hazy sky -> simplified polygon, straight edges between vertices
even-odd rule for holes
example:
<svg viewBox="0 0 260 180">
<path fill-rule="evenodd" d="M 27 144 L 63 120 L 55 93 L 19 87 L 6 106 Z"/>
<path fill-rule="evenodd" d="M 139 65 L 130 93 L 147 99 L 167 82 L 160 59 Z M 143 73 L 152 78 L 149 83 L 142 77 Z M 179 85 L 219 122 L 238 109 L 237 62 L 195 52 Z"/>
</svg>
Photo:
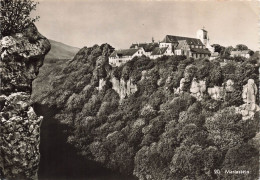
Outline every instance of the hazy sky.
<svg viewBox="0 0 260 180">
<path fill-rule="evenodd" d="M 128 48 L 132 43 L 139 42 L 150 42 L 153 36 L 156 42 L 162 40 L 166 34 L 192 37 L 196 37 L 196 31 L 204 26 L 208 32 L 211 44 L 217 43 L 225 46 L 243 43 L 253 50 L 257 50 L 259 41 L 258 34 L 258 21 L 259 13 L 258 2 L 254 1 L 201 1 L 197 2 L 191 1 L 115 1 L 66 0 L 41 0 L 34 15 L 40 15 L 40 20 L 36 24 L 40 32 L 48 38 L 81 48 L 84 46 L 91 46 L 95 44 L 108 43 L 117 48 Z"/>
</svg>

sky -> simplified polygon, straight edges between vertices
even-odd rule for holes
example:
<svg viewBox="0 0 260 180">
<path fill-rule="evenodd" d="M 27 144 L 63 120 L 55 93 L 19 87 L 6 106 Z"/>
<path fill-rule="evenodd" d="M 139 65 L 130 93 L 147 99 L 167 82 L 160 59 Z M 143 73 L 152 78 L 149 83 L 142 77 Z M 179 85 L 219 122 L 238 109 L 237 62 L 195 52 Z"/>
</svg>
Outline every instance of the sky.
<svg viewBox="0 0 260 180">
<path fill-rule="evenodd" d="M 246 44 L 251 50 L 258 50 L 259 46 L 259 31 L 258 26 L 259 10 L 258 1 L 228 1 L 220 0 L 216 1 L 212 0 L 190 1 L 158 1 L 148 0 L 130 1 L 108 0 L 104 1 L 84 0 L 37 0 L 41 3 L 37 7 L 36 11 L 32 13 L 32 16 L 40 16 L 39 21 L 35 23 L 40 33 L 49 38 L 73 46 L 81 48 L 85 46 L 92 46 L 96 44 L 108 43 L 117 49 L 129 48 L 132 43 L 151 42 L 152 38 L 156 41 L 162 41 L 166 34 L 189 37 L 196 37 L 196 31 L 204 26 L 206 31 L 207 29 L 211 44 L 219 44 L 225 46 L 241 44 Z"/>
</svg>

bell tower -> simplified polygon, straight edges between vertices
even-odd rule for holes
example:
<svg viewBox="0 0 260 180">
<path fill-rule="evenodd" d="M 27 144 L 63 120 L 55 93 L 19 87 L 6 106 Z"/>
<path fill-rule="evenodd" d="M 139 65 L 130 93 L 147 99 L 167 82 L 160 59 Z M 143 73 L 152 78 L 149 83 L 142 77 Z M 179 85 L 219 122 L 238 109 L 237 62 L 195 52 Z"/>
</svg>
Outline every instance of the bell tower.
<svg viewBox="0 0 260 180">
<path fill-rule="evenodd" d="M 197 33 L 197 38 L 200 39 L 202 43 L 206 46 L 207 45 L 207 41 L 208 37 L 207 32 L 204 28 L 203 26 L 203 28 L 198 30 Z"/>
</svg>

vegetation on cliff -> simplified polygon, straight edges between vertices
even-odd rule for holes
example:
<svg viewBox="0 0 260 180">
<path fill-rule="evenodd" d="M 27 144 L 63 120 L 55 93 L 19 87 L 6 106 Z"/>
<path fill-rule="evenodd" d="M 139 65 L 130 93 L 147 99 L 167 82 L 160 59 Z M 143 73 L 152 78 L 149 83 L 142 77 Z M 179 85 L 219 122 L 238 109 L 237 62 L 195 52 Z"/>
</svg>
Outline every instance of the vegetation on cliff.
<svg viewBox="0 0 260 180">
<path fill-rule="evenodd" d="M 31 11 L 36 10 L 36 7 L 38 3 L 31 0 L 2 0 L 0 1 L 1 7 L 0 5 L 1 15 L 1 34 L 2 36 L 6 36 L 11 35 L 17 33 L 21 33 L 33 23 L 40 18 L 39 17 L 39 16 L 32 18 L 30 16 Z"/>
<path fill-rule="evenodd" d="M 50 79 L 48 92 L 33 95 L 38 103 L 57 106 L 61 111 L 54 117 L 61 122 L 68 125 L 72 129 L 68 134 L 68 142 L 74 145 L 83 156 L 101 163 L 105 166 L 123 173 L 133 174 L 140 179 L 238 179 L 242 176 L 237 174 L 218 174 L 216 170 L 247 170 L 251 173 L 242 175 L 246 179 L 254 179 L 258 177 L 258 147 L 256 143 L 259 135 L 255 137 L 258 125 L 257 114 L 251 119 L 243 121 L 242 116 L 235 111 L 235 107 L 243 104 L 242 94 L 243 87 L 249 79 L 254 79 L 258 86 L 258 67 L 254 62 L 249 60 L 239 63 L 231 61 L 223 65 L 216 61 L 210 61 L 206 59 L 194 59 L 183 56 L 166 56 L 153 60 L 146 57 L 135 58 L 131 61 L 119 67 L 113 68 L 108 64 L 108 56 L 114 49 L 106 43 L 100 46 L 96 45 L 90 48 L 84 47 L 76 55 L 73 60 L 59 66 L 59 71 L 54 69 L 52 73 L 47 77 L 40 73 L 38 83 L 45 83 L 46 78 Z M 234 81 L 234 90 L 226 95 L 220 100 L 216 100 L 205 93 L 200 101 L 191 95 L 189 91 L 193 78 L 205 81 L 207 87 L 220 86 L 230 79 Z M 137 91 L 121 101 L 118 94 L 112 89 L 111 77 L 127 80 L 131 79 L 137 86 Z M 180 86 L 180 80 L 185 77 L 184 92 L 176 94 L 175 90 Z M 100 79 L 104 80 L 105 84 L 98 88 Z"/>
</svg>

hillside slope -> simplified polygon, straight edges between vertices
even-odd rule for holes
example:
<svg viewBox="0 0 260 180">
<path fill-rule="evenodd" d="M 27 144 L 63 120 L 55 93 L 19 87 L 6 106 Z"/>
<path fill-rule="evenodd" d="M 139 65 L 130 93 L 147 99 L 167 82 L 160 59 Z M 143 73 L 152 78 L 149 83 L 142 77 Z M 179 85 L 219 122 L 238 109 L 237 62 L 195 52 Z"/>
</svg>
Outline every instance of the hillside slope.
<svg viewBox="0 0 260 180">
<path fill-rule="evenodd" d="M 78 149 L 79 153 L 86 158 L 94 160 L 109 168 L 127 174 L 133 174 L 140 179 L 153 180 L 169 179 L 173 180 L 198 179 L 256 179 L 258 175 L 258 165 L 259 158 L 257 141 L 259 141 L 258 128 L 258 118 L 259 114 L 247 109 L 239 110 L 247 107 L 249 94 L 254 106 L 251 106 L 251 110 L 257 107 L 259 93 L 257 92 L 258 82 L 258 66 L 249 61 L 241 63 L 229 62 L 222 67 L 219 62 L 205 59 L 194 59 L 183 56 L 166 56 L 152 60 L 146 57 L 136 58 L 120 67 L 112 68 L 108 63 L 108 57 L 113 48 L 107 44 L 81 49 L 71 61 L 65 63 L 62 68 L 54 73 L 50 73 L 51 85 L 48 91 L 43 94 L 37 92 L 33 95 L 36 103 L 54 106 L 61 110 L 54 116 L 56 120 L 72 129 L 68 134 L 68 142 Z M 237 170 L 249 170 L 249 174 L 237 174 L 213 173 L 217 168 L 223 173 L 226 169 Z M 46 77 L 39 75 L 38 83 L 44 84 Z M 241 93 L 246 91 L 246 95 Z"/>
<path fill-rule="evenodd" d="M 72 59 L 74 56 L 79 50 L 79 48 L 70 46 L 63 43 L 52 40 L 49 40 L 51 44 L 51 48 L 52 47 L 50 51 L 45 58 L 46 59 Z"/>
</svg>

